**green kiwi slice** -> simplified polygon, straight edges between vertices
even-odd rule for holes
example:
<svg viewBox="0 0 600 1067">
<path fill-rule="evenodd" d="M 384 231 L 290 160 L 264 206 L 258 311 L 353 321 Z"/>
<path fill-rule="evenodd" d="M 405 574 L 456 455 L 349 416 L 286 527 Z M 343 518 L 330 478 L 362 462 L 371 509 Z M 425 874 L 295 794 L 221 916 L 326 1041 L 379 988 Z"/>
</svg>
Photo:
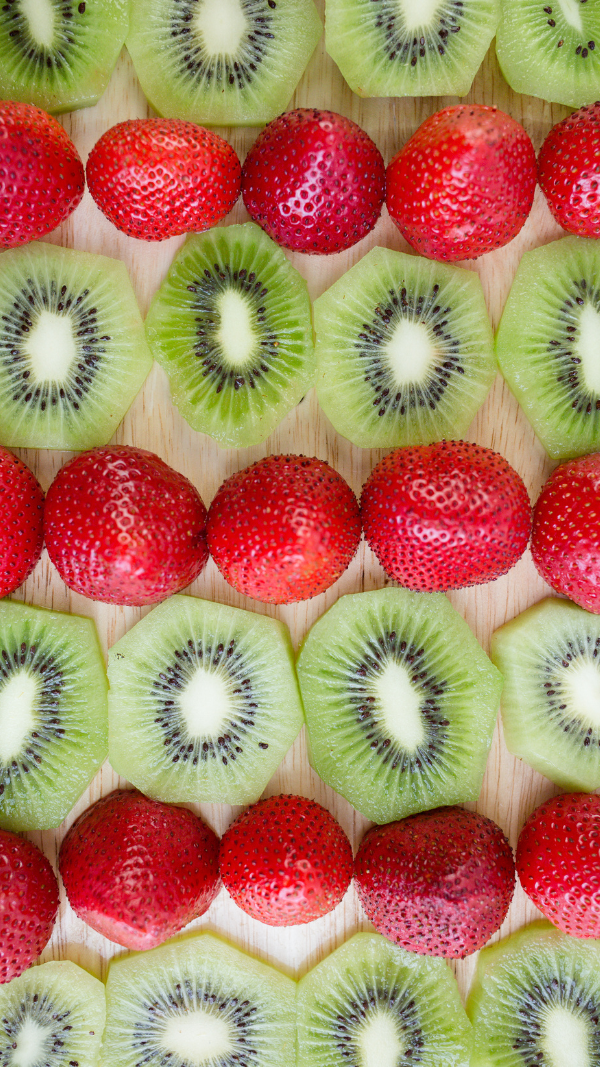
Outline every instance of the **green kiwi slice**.
<svg viewBox="0 0 600 1067">
<path fill-rule="evenodd" d="M 468 93 L 476 73 L 493 39 L 500 16 L 500 0 L 365 0 L 326 0 L 326 48 L 354 93 L 364 97 L 454 95 L 462 96 Z"/>
<path fill-rule="evenodd" d="M 478 799 L 500 699 L 501 678 L 467 626 L 443 594 L 418 593 L 392 588 L 344 596 L 312 627 L 302 647 L 297 666 L 307 725 L 310 763 L 321 778 L 366 817 L 380 824 L 423 810 Z"/>
<path fill-rule="evenodd" d="M 207 801 L 242 805 L 256 801 L 302 727 L 303 717 L 289 633 L 283 624 L 262 615 L 178 594 L 157 607 L 127 633 L 109 652 L 109 756 L 112 767 L 147 795 L 166 802 Z"/>
<path fill-rule="evenodd" d="M 563 934 L 546 922 L 535 922 L 508 938 L 482 950 L 479 955 L 476 974 L 467 1003 L 467 1012 L 473 1024 L 475 1045 L 472 1067 L 596 1067 L 600 1062 L 600 941 L 576 939 Z"/>
<path fill-rule="evenodd" d="M 254 223 L 217 228 L 189 239 L 174 261 L 166 279 L 153 300 L 146 322 L 147 339 L 154 355 L 169 377 L 173 400 L 192 428 L 213 436 L 223 447 L 245 447 L 263 442 L 314 383 L 315 370 L 310 303 L 306 283 L 284 255 L 283 251 Z"/>
<path fill-rule="evenodd" d="M 93 620 L 3 600 L 0 604 L 0 827 L 14 831 L 57 827 L 89 784 L 107 755 L 107 682 L 103 659 Z"/>
<path fill-rule="evenodd" d="M 152 364 L 137 303 L 124 264 L 113 259 L 36 242 L 24 248 L 7 251 L 0 256 L 0 442 L 8 446 L 82 450 L 107 443 L 138 392 Z"/>
<path fill-rule="evenodd" d="M 269 122 L 287 107 L 296 86 L 321 36 L 322 25 L 312 0 L 132 0 L 130 32 L 126 42 L 143 90 L 151 104 L 161 115 L 186 119 L 205 125 L 259 125 Z"/>
<path fill-rule="evenodd" d="M 209 933 L 191 936 L 153 950 L 111 961 L 107 983 L 107 1021 L 101 1062 L 104 1067 L 290 1067 L 295 1061 L 295 1006 L 296 984 L 267 965 L 255 960 Z"/>
<path fill-rule="evenodd" d="M 128 0 L 4 0 L 0 10 L 0 98 L 18 100 L 34 104 L 51 113 L 73 110 L 95 104 L 105 89 L 126 37 L 128 28 Z"/>
<path fill-rule="evenodd" d="M 446 438 L 453 439 L 463 437 L 496 376 L 492 333 L 480 281 L 473 272 L 382 248 L 374 248 L 314 303 L 317 368 L 317 393 L 320 405 L 338 432 L 360 447 L 367 448 L 429 443 Z"/>
</svg>

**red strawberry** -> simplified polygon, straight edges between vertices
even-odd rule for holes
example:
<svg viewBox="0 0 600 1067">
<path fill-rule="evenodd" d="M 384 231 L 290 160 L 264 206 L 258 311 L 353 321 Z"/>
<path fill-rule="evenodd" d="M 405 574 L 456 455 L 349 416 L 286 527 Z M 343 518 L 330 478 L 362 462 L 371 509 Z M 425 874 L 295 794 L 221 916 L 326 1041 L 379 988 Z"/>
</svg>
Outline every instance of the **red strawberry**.
<svg viewBox="0 0 600 1067">
<path fill-rule="evenodd" d="M 361 533 L 359 509 L 353 492 L 341 476 L 325 462 L 313 457 L 272 455 L 233 475 L 221 485 L 209 509 L 207 535 L 210 552 L 225 579 L 239 591 L 263 602 L 290 603 L 314 597 L 331 586 L 349 565 L 357 549 Z"/>
<path fill-rule="evenodd" d="M 512 850 L 503 832 L 492 820 L 457 807 L 450 807 L 422 813 L 369 830 L 361 842 L 355 861 L 355 884 L 365 913 L 378 931 L 390 940 L 413 952 L 450 958 L 461 958 L 481 948 L 502 923 L 514 893 L 515 873 Z"/>
<path fill-rule="evenodd" d="M 58 882 L 50 863 L 35 845 L 11 832 L 0 830 L 0 983 L 5 983 L 21 974 L 40 954 L 50 938 L 58 910 L 59 898 Z"/>
<path fill-rule="evenodd" d="M 176 119 L 151 118 L 124 121 L 110 128 L 92 148 L 86 167 L 88 187 L 99 208 L 116 227 L 131 237 L 155 241 L 191 231 L 200 232 L 216 225 L 233 207 L 239 195 L 241 168 L 235 151 L 222 137 L 193 123 Z"/>
<path fill-rule="evenodd" d="M 506 244 L 520 231 L 531 210 L 536 183 L 536 160 L 533 145 L 525 130 L 512 118 L 495 108 L 478 105 L 458 105 L 444 109 L 427 119 L 391 161 L 387 171 L 387 207 L 393 220 L 405 238 L 420 254 L 433 259 L 453 261 L 476 257 Z"/>
<path fill-rule="evenodd" d="M 219 840 L 212 830 L 188 809 L 150 800 L 139 792 L 119 790 L 104 797 L 85 811 L 70 828 L 60 848 L 59 869 L 70 904 L 77 915 L 92 928 L 110 940 L 130 949 L 144 950 L 155 947 L 206 912 L 220 888 L 218 861 Z"/>
<path fill-rule="evenodd" d="M 2 518 L 0 526 L 0 597 L 4 597 L 22 584 L 30 573 L 40 556 L 43 544 L 43 526 L 44 494 L 37 480 L 27 466 L 9 450 L 0 445 L 0 514 Z"/>
<path fill-rule="evenodd" d="M 334 112 L 315 109 L 298 109 L 279 116 L 265 127 L 248 153 L 242 171 L 242 192 L 245 205 L 252 218 L 280 245 L 293 250 L 316 254 L 334 253 L 352 246 L 373 229 L 379 217 L 385 194 L 385 168 L 382 156 L 371 138 L 354 122 Z"/>
<path fill-rule="evenodd" d="M 255 919 L 272 926 L 287 926 L 308 923 L 330 912 L 343 898 L 351 882 L 353 862 L 352 848 L 346 835 L 331 814 L 319 804 L 303 797 L 280 795 L 258 802 L 241 814 L 225 833 L 221 841 L 220 866 L 223 883 L 237 905 Z"/>
<path fill-rule="evenodd" d="M 600 102 L 579 109 L 553 127 L 545 140 L 538 157 L 538 179 L 554 218 L 564 229 L 573 234 L 591 237 L 600 237 L 600 158 L 598 152 L 598 142 L 600 131 Z"/>
<path fill-rule="evenodd" d="M 534 811 L 522 828 L 517 847 L 517 870 L 522 887 L 539 910 L 559 929 L 570 936 L 584 938 L 600 938 L 600 797 L 595 794 L 574 793 L 560 795 L 545 802 Z"/>
<path fill-rule="evenodd" d="M 111 445 L 80 454 L 70 461 L 58 472 L 47 494 L 44 522 L 46 543 L 51 560 L 68 586 L 87 597 L 110 603 L 137 605 L 157 602 L 182 589 L 197 577 L 208 559 L 205 533 L 206 509 L 196 489 L 187 479 L 150 452 L 130 446 Z"/>
<path fill-rule="evenodd" d="M 600 613 L 600 453 L 594 453 L 559 465 L 545 484 L 534 509 L 531 551 L 535 566 L 544 579 L 558 592 L 563 594 L 590 612 Z"/>
<path fill-rule="evenodd" d="M 0 248 L 13 247 L 46 235 L 70 215 L 82 199 L 85 183 L 83 164 L 74 145 L 57 120 L 34 105 L 9 101 L 0 101 Z"/>
<path fill-rule="evenodd" d="M 464 441 L 442 442 L 430 445 L 401 448 L 387 455 L 373 470 L 363 489 L 361 504 L 365 536 L 387 573 L 407 588 L 423 591 L 447 590 L 483 583 L 499 577 L 516 563 L 526 548 L 531 526 L 531 511 L 526 487 L 518 474 L 503 457 L 489 449 Z"/>
</svg>

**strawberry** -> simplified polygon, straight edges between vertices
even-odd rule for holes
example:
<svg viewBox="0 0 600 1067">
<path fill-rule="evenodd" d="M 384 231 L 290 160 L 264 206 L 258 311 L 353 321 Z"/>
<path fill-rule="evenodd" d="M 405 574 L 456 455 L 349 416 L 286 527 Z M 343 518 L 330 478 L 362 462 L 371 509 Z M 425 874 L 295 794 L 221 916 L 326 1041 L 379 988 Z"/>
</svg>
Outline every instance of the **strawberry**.
<svg viewBox="0 0 600 1067">
<path fill-rule="evenodd" d="M 518 877 L 524 890 L 543 915 L 560 930 L 573 937 L 586 938 L 600 938 L 600 797 L 595 794 L 572 793 L 559 795 L 545 802 L 534 811 L 525 824 L 519 837 L 516 860 Z"/>
<path fill-rule="evenodd" d="M 314 457 L 271 455 L 227 479 L 220 487 L 209 509 L 207 535 L 210 553 L 225 579 L 239 591 L 263 602 L 290 603 L 315 596 L 331 586 L 349 565 L 357 549 L 361 533 L 359 510 L 355 496 L 345 481 L 329 464 Z"/>
<path fill-rule="evenodd" d="M 493 580 L 508 571 L 518 560 L 527 546 L 531 523 L 531 511 L 527 490 L 521 478 L 502 456 L 486 448 L 464 441 L 442 442 L 429 445 L 401 448 L 389 454 L 374 468 L 363 489 L 361 505 L 365 537 L 387 573 L 402 585 L 419 591 L 438 591 L 474 585 Z"/>
<path fill-rule="evenodd" d="M 9 450 L 0 445 L 0 513 L 2 517 L 0 528 L 0 598 L 11 592 L 24 582 L 40 557 L 43 544 L 43 526 L 44 494 L 37 480 L 27 466 Z"/>
<path fill-rule="evenodd" d="M 600 453 L 594 453 L 561 464 L 545 483 L 534 509 L 531 550 L 535 566 L 544 579 L 558 592 L 563 594 L 590 612 L 600 613 Z"/>
<path fill-rule="evenodd" d="M 57 120 L 34 105 L 10 101 L 0 101 L 0 248 L 10 248 L 44 236 L 66 219 L 82 200 L 85 184 L 83 164 L 74 145 Z"/>
<path fill-rule="evenodd" d="M 300 796 L 279 795 L 259 801 L 240 815 L 224 834 L 221 842 L 220 867 L 223 883 L 237 905 L 253 918 L 272 926 L 287 926 L 308 923 L 330 912 L 344 897 L 352 878 L 353 857 L 351 845 L 345 833 L 330 813 L 318 803 Z"/>
<path fill-rule="evenodd" d="M 30 842 L 11 832 L 0 830 L 0 983 L 8 982 L 22 973 L 40 954 L 50 938 L 58 910 L 59 898 L 58 882 L 51 865 L 38 848 Z"/>
<path fill-rule="evenodd" d="M 512 850 L 503 832 L 492 820 L 457 807 L 451 807 L 425 812 L 369 830 L 361 842 L 355 861 L 355 884 L 365 913 L 378 931 L 390 940 L 413 952 L 450 958 L 461 958 L 481 948 L 502 923 L 514 893 L 515 871 Z"/>
<path fill-rule="evenodd" d="M 520 231 L 531 210 L 536 183 L 536 160 L 533 145 L 525 130 L 512 118 L 495 108 L 478 105 L 457 105 L 445 109 L 429 117 L 394 157 L 387 170 L 387 207 L 394 222 L 408 242 L 421 254 L 432 259 L 455 261 L 476 257 L 506 244 Z"/>
<path fill-rule="evenodd" d="M 220 888 L 218 864 L 219 839 L 197 816 L 187 809 L 154 801 L 135 791 L 118 790 L 102 798 L 85 811 L 70 828 L 62 843 L 59 856 L 59 869 L 71 907 L 84 922 L 111 941 L 130 949 L 143 950 L 155 947 L 206 912 Z"/>
<path fill-rule="evenodd" d="M 330 254 L 351 247 L 373 229 L 379 217 L 385 194 L 385 168 L 382 156 L 371 138 L 354 122 L 334 112 L 315 109 L 298 109 L 279 116 L 263 129 L 247 156 L 242 170 L 242 195 L 249 214 L 276 242 L 286 248 L 313 254 Z"/>
<path fill-rule="evenodd" d="M 193 123 L 176 119 L 151 118 L 124 121 L 107 130 L 93 148 L 88 159 L 86 171 L 89 190 L 99 208 L 116 227 L 129 236 L 144 240 L 157 241 L 190 231 L 201 232 L 217 224 L 231 210 L 239 196 L 241 168 L 236 153 L 222 137 Z"/>
<path fill-rule="evenodd" d="M 208 559 L 205 534 L 206 509 L 196 489 L 186 478 L 148 451 L 130 446 L 111 445 L 80 454 L 59 470 L 47 494 L 44 522 L 45 539 L 50 557 L 66 584 L 83 595 L 103 602 L 132 605 L 154 603 L 184 588 L 197 577 Z"/>
<path fill-rule="evenodd" d="M 554 126 L 544 141 L 538 157 L 538 180 L 552 213 L 558 224 L 570 233 L 590 237 L 600 237 L 600 161 L 598 155 L 598 139 L 600 132 L 600 101 L 587 106 L 582 107 Z"/>
</svg>

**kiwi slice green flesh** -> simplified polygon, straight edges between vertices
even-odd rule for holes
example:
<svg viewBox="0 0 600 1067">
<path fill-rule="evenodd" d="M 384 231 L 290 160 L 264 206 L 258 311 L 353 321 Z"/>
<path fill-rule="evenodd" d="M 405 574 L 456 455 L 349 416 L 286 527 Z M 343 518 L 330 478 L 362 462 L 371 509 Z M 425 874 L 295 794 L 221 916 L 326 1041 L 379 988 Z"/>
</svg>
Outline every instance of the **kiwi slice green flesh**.
<svg viewBox="0 0 600 1067">
<path fill-rule="evenodd" d="M 500 699 L 501 678 L 469 629 L 443 594 L 415 593 L 397 588 L 343 596 L 311 629 L 302 648 L 297 666 L 308 731 L 310 762 L 318 774 L 367 818 L 382 824 L 424 810 L 478 798 Z"/>
<path fill-rule="evenodd" d="M 317 392 L 320 405 L 338 432 L 362 448 L 422 444 L 463 437 L 496 376 L 492 331 L 479 278 L 472 272 L 382 248 L 375 248 L 314 303 L 317 368 Z"/>
<path fill-rule="evenodd" d="M 107 755 L 107 682 L 102 654 L 92 620 L 2 600 L 0 604 L 0 827 L 12 830 L 58 827 L 88 785 Z"/>
<path fill-rule="evenodd" d="M 146 322 L 147 339 L 154 356 L 169 376 L 174 402 L 193 429 L 210 434 L 224 447 L 245 447 L 263 442 L 314 383 L 315 370 L 310 303 L 306 283 L 274 242 L 254 223 L 215 229 L 189 239 L 175 260 L 166 279 L 153 301 Z"/>
<path fill-rule="evenodd" d="M 142 88 L 151 104 L 161 115 L 186 119 L 205 125 L 258 125 L 269 122 L 285 109 L 321 35 L 322 25 L 312 0 L 132 0 L 130 30 L 127 43 Z"/>
<path fill-rule="evenodd" d="M 570 938 L 545 922 L 536 922 L 508 938 L 482 950 L 479 956 L 477 970 L 467 1004 L 467 1012 L 473 1024 L 475 1045 L 472 1067 L 596 1067 L 600 1062 L 600 941 Z"/>
<path fill-rule="evenodd" d="M 68 961 L 57 961 L 30 968 L 19 977 L 0 987 L 0 1065 L 7 1067 L 97 1067 L 106 1015 L 105 989 L 102 983 L 78 966 Z"/>
<path fill-rule="evenodd" d="M 391 944 L 378 934 L 361 933 L 354 936 L 302 979 L 298 987 L 298 1067 L 339 1067 L 343 1064 L 359 1067 L 403 1067 L 414 1063 L 424 1067 L 468 1067 L 472 1040 L 471 1027 L 461 1003 L 456 982 L 447 961 L 415 955 Z"/>
<path fill-rule="evenodd" d="M 106 1067 L 288 1067 L 295 1062 L 295 983 L 272 968 L 255 960 L 210 934 L 191 936 L 153 950 L 111 962 L 107 984 L 107 1022 L 101 1063 Z"/>
<path fill-rule="evenodd" d="M 0 98 L 16 100 L 34 104 L 51 113 L 68 111 L 95 104 L 106 87 L 126 37 L 128 28 L 128 0 L 5 0 L 0 9 Z"/>
<path fill-rule="evenodd" d="M 501 371 L 549 455 L 556 459 L 571 458 L 600 450 L 600 248 L 596 240 L 568 237 L 523 254 L 497 333 L 496 352 Z"/>
<path fill-rule="evenodd" d="M 294 669 L 292 644 L 286 626 L 266 616 L 178 594 L 157 607 L 109 650 L 109 757 L 113 768 L 150 797 L 169 802 L 207 801 L 242 805 L 256 801 L 302 727 L 303 713 Z"/>
<path fill-rule="evenodd" d="M 7 251 L 0 256 L 0 442 L 8 446 L 82 450 L 107 443 L 138 392 L 152 364 L 137 303 L 124 265 L 116 260 L 36 242 L 24 248 Z"/>
<path fill-rule="evenodd" d="M 363 97 L 451 95 L 464 95 L 468 93 L 476 73 L 494 36 L 500 15 L 500 0 L 361 0 L 326 0 L 326 48 L 354 92 Z"/>
</svg>

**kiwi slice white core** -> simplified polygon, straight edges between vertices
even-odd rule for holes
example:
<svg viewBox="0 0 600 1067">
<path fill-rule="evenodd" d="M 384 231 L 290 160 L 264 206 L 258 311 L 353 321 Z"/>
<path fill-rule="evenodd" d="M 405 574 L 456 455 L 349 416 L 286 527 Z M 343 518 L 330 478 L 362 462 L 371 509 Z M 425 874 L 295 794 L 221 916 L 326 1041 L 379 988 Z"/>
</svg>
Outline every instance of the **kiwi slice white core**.
<svg viewBox="0 0 600 1067">
<path fill-rule="evenodd" d="M 579 335 L 574 347 L 576 356 L 581 364 L 581 371 L 586 387 L 589 391 L 600 392 L 600 361 L 598 357 L 600 346 L 600 314 L 597 308 L 591 304 L 586 304 L 579 315 Z"/>
<path fill-rule="evenodd" d="M 380 704 L 381 719 L 386 729 L 402 748 L 414 753 L 426 740 L 426 733 L 421 713 L 421 700 L 418 692 L 412 684 L 407 670 L 401 664 L 391 661 L 386 666 L 380 676 L 375 679 L 374 690 Z M 376 710 L 374 712 L 374 720 L 378 718 Z"/>
<path fill-rule="evenodd" d="M 172 1016 L 167 1022 L 162 1043 L 166 1052 L 177 1055 L 187 1064 L 203 1067 L 212 1063 L 214 1058 L 226 1056 L 235 1051 L 231 1038 L 230 1029 L 226 1021 L 206 1011 L 200 1009 L 184 1015 Z"/>
<path fill-rule="evenodd" d="M 21 0 L 20 6 L 22 14 L 27 20 L 29 32 L 37 45 L 50 49 L 53 45 L 55 38 L 55 12 L 50 0 Z"/>
<path fill-rule="evenodd" d="M 587 725 L 592 725 L 597 731 L 600 726 L 600 672 L 597 661 L 587 659 L 570 664 L 565 673 L 564 690 L 568 704 L 576 708 L 579 716 Z"/>
<path fill-rule="evenodd" d="M 70 370 L 77 353 L 70 318 L 44 310 L 40 313 L 37 321 L 23 345 L 24 353 L 29 357 L 31 368 L 31 380 L 37 382 L 50 382 L 54 379 L 63 383 L 68 383 Z"/>
<path fill-rule="evenodd" d="M 579 3 L 575 0 L 559 0 L 559 5 L 563 15 L 568 24 L 574 28 L 578 32 L 583 33 L 584 29 L 580 14 Z"/>
<path fill-rule="evenodd" d="M 540 1046 L 550 1067 L 589 1067 L 590 1061 L 589 1051 L 590 1043 L 589 1025 L 583 1018 L 577 1017 L 570 1011 L 559 1004 L 553 1004 L 542 1026 L 542 1034 Z"/>
<path fill-rule="evenodd" d="M 223 360 L 232 368 L 242 368 L 258 356 L 257 345 L 261 335 L 257 333 L 250 308 L 246 300 L 237 292 L 232 289 L 226 289 L 217 301 L 217 308 L 221 319 L 216 335 Z"/>
<path fill-rule="evenodd" d="M 399 1039 L 397 1026 L 392 1017 L 384 1011 L 380 1010 L 365 1021 L 364 1025 L 359 1029 L 356 1040 L 357 1050 L 360 1054 L 361 1067 L 396 1067 L 406 1050 L 405 1043 Z"/>
<path fill-rule="evenodd" d="M 51 1037 L 52 1033 L 52 1027 L 39 1025 L 34 1019 L 26 1018 L 16 1039 L 12 1057 L 10 1061 L 11 1067 L 37 1067 L 51 1051 L 52 1047 Z"/>
<path fill-rule="evenodd" d="M 204 46 L 205 51 L 210 57 L 222 55 L 235 56 L 242 43 L 244 37 L 250 30 L 248 21 L 238 0 L 205 0 L 192 20 L 192 32 L 196 37 L 200 46 Z"/>
<path fill-rule="evenodd" d="M 404 17 L 405 28 L 409 31 L 419 28 L 428 26 L 435 17 L 442 13 L 441 10 L 445 5 L 438 0 L 400 0 L 399 6 Z"/>
<path fill-rule="evenodd" d="M 19 671 L 0 688 L 0 761 L 7 762 L 15 758 L 21 751 L 28 734 L 35 729 L 35 720 L 33 709 L 39 697 L 40 687 L 38 680 L 26 671 Z"/>
<path fill-rule="evenodd" d="M 232 698 L 235 703 L 231 681 L 219 673 L 212 672 L 200 667 L 192 675 L 180 695 L 178 701 L 190 737 L 196 739 L 210 736 L 215 742 L 223 727 L 230 720 Z"/>
<path fill-rule="evenodd" d="M 426 326 L 420 323 L 401 320 L 395 327 L 390 339 L 384 350 L 395 385 L 399 387 L 411 383 L 417 383 L 430 375 L 440 351 L 432 342 L 430 334 Z"/>
</svg>

